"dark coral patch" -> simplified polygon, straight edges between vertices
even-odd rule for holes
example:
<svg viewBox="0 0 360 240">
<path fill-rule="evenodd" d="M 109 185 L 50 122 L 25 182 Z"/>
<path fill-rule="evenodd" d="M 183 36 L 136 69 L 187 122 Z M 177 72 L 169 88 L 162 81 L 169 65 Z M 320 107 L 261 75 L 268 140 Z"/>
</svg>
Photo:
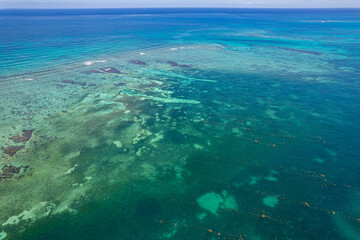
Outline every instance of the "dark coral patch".
<svg viewBox="0 0 360 240">
<path fill-rule="evenodd" d="M 105 72 L 108 73 L 114 73 L 121 74 L 122 72 L 115 68 L 111 67 L 106 67 L 108 68 L 101 68 L 100 70 Z"/>
<path fill-rule="evenodd" d="M 61 80 L 62 83 L 64 83 L 78 85 L 86 86 L 86 83 L 85 82 L 81 82 L 70 80 Z"/>
<path fill-rule="evenodd" d="M 129 63 L 136 64 L 136 65 L 140 65 L 144 66 L 148 64 L 147 63 L 143 61 L 139 60 L 130 60 Z"/>
<path fill-rule="evenodd" d="M 4 181 L 11 178 L 20 173 L 24 173 L 28 170 L 29 166 L 28 165 L 24 166 L 16 167 L 17 166 L 8 165 L 4 165 L 0 172 L 0 181 Z M 19 178 L 21 177 L 20 175 Z"/>
<path fill-rule="evenodd" d="M 10 139 L 14 141 L 15 142 L 19 143 L 20 142 L 27 142 L 32 136 L 33 130 L 23 130 L 23 132 L 21 136 L 20 134 L 12 137 Z"/>
<path fill-rule="evenodd" d="M 7 154 L 12 157 L 13 156 L 20 150 L 24 148 L 24 146 L 10 146 L 6 148 L 2 148 L 2 150 L 3 150 L 5 154 Z"/>
<path fill-rule="evenodd" d="M 179 64 L 173 61 L 167 61 L 167 63 L 174 67 L 185 67 L 183 68 L 187 67 L 191 67 L 191 65 Z"/>
<path fill-rule="evenodd" d="M 87 71 L 83 71 L 82 73 L 87 74 L 99 73 L 103 73 L 103 72 L 96 70 L 91 70 Z"/>
<path fill-rule="evenodd" d="M 126 84 L 124 83 L 117 83 L 113 85 L 116 87 L 124 86 Z"/>
</svg>

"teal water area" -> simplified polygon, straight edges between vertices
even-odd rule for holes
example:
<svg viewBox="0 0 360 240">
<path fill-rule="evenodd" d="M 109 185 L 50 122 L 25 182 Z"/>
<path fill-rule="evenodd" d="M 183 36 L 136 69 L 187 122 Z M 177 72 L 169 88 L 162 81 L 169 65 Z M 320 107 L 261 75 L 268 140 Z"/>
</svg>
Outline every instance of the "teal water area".
<svg viewBox="0 0 360 240">
<path fill-rule="evenodd" d="M 0 239 L 288 239 L 360 239 L 360 202 L 359 181 L 360 111 L 359 62 L 360 15 L 358 10 L 341 9 L 334 10 L 174 9 L 112 10 L 0 10 L 0 128 Z"/>
</svg>

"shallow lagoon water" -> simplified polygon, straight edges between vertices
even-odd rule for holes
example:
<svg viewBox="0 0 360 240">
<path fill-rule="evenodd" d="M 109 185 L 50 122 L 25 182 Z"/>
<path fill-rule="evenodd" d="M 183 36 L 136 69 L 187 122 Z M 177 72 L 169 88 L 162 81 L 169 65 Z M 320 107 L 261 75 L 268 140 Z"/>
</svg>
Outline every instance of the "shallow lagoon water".
<svg viewBox="0 0 360 240">
<path fill-rule="evenodd" d="M 95 10 L 42 12 L 1 10 L 0 69 L 1 113 L 0 238 L 7 239 L 360 239 L 359 150 L 360 117 L 359 112 L 359 56 L 360 16 L 357 10 L 171 10 Z"/>
</svg>

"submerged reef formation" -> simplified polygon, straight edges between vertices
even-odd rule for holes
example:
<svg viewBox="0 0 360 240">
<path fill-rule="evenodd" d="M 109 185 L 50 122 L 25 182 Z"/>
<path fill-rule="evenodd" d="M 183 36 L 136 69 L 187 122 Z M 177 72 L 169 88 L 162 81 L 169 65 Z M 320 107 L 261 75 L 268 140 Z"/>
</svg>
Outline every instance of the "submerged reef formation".
<svg viewBox="0 0 360 240">
<path fill-rule="evenodd" d="M 62 83 L 65 83 L 77 85 L 86 86 L 86 82 L 82 82 L 71 80 L 66 80 L 68 79 L 64 80 L 61 80 Z"/>
<path fill-rule="evenodd" d="M 15 177 L 13 176 L 21 177 L 20 173 L 21 174 L 25 173 L 29 168 L 31 166 L 25 165 L 27 166 L 20 166 L 18 167 L 10 165 L 7 165 L 3 166 L 0 172 L 0 181 L 4 181 L 8 179 Z"/>
<path fill-rule="evenodd" d="M 15 136 L 12 136 L 10 139 L 17 143 L 22 142 L 26 142 L 30 140 L 32 136 L 33 130 L 23 130 L 23 132 L 20 136 L 20 134 Z"/>
<path fill-rule="evenodd" d="M 104 68 L 100 68 L 100 70 L 105 72 L 108 73 L 115 73 L 119 74 L 123 73 L 119 70 L 115 68 L 111 67 L 106 67 Z"/>
<path fill-rule="evenodd" d="M 82 73 L 87 74 L 93 74 L 96 73 L 94 74 L 99 73 L 103 73 L 103 72 L 96 70 L 88 70 L 86 71 L 82 71 Z"/>
<path fill-rule="evenodd" d="M 179 64 L 173 61 L 167 61 L 167 63 L 174 67 L 182 67 L 186 68 L 191 67 L 191 65 L 181 64 Z"/>
<path fill-rule="evenodd" d="M 148 64 L 144 61 L 140 60 L 130 60 L 129 63 L 143 66 L 146 66 Z"/>
<path fill-rule="evenodd" d="M 355 68 L 339 68 L 344 59 L 333 55 L 331 60 L 324 59 L 330 55 L 325 49 L 315 49 L 323 55 L 307 52 L 292 54 L 293 50 L 274 48 L 274 41 L 281 41 L 281 46 L 296 47 L 294 38 L 288 46 L 271 31 L 257 32 L 240 29 L 237 33 L 230 27 L 229 37 L 209 38 L 207 44 L 192 44 L 151 49 L 143 49 L 106 56 L 107 61 L 80 61 L 40 72 L 6 78 L 7 84 L 2 85 L 0 97 L 5 100 L 0 107 L 2 151 L 0 151 L 0 233 L 9 239 L 51 239 L 61 225 L 61 239 L 71 239 L 74 234 L 80 239 L 162 239 L 317 239 L 322 236 L 327 239 L 341 239 L 340 229 L 347 228 L 346 232 L 357 231 L 358 208 L 347 208 L 359 200 L 345 198 L 356 190 L 357 182 L 353 180 L 357 165 L 354 145 L 357 126 L 349 101 L 340 102 L 334 99 L 347 99 L 354 91 L 348 82 L 339 80 L 343 70 L 351 77 Z M 354 158 L 343 166 L 350 174 L 335 170 L 342 158 Z M 187 35 L 200 33 L 190 31 L 183 34 L 174 33 L 174 38 L 185 42 Z M 340 139 L 345 135 L 350 136 L 345 145 Z M 310 49 L 299 44 L 299 49 Z M 92 59 L 104 59 L 103 55 Z"/>
<path fill-rule="evenodd" d="M 19 151 L 25 147 L 23 146 L 8 146 L 10 147 L 2 148 L 2 150 L 3 150 L 5 154 L 10 155 L 8 156 L 12 157 Z"/>
</svg>

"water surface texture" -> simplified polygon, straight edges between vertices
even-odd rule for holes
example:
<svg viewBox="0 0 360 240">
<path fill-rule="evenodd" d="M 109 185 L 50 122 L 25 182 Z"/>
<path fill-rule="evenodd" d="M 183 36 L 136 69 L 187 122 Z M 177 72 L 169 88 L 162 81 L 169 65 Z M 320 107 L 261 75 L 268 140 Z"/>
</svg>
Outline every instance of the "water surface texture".
<svg viewBox="0 0 360 240">
<path fill-rule="evenodd" d="M 115 10 L 0 10 L 0 239 L 103 239 L 135 240 L 182 239 L 266 240 L 273 239 L 321 239 L 360 240 L 360 10 L 352 10 L 151 9 Z"/>
</svg>

